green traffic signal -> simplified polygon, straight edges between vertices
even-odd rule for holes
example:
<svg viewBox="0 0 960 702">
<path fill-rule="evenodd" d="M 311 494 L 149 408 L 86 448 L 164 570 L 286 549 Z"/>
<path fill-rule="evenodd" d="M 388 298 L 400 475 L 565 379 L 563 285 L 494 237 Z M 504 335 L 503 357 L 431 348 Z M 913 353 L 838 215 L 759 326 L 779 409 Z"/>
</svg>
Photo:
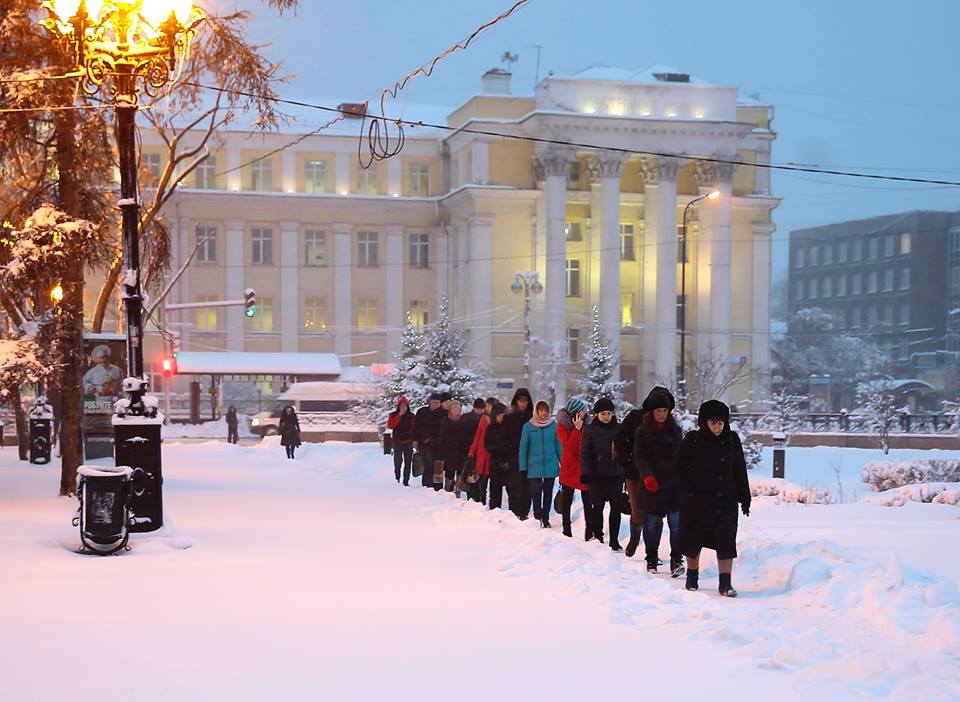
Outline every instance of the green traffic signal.
<svg viewBox="0 0 960 702">
<path fill-rule="evenodd" d="M 251 318 L 255 316 L 257 310 L 256 306 L 251 306 L 246 309 L 245 312 L 246 317 Z"/>
</svg>

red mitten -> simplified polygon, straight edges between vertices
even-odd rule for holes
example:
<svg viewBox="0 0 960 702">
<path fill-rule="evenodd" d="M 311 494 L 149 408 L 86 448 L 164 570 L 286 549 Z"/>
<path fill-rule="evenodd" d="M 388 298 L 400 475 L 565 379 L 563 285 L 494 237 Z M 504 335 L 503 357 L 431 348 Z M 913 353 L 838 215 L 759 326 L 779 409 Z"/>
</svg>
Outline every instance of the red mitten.
<svg viewBox="0 0 960 702">
<path fill-rule="evenodd" d="M 658 490 L 658 484 L 654 475 L 646 475 L 644 479 L 644 484 L 648 492 L 652 493 L 656 493 Z"/>
</svg>

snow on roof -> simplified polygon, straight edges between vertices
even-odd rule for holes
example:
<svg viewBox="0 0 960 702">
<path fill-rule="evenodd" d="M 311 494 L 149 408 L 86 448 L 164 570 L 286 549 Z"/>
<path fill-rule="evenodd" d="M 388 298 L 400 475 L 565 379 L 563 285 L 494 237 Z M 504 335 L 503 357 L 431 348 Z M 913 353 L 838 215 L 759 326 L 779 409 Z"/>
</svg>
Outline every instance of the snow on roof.
<svg viewBox="0 0 960 702">
<path fill-rule="evenodd" d="M 379 392 L 376 384 L 372 382 L 313 381 L 295 383 L 277 399 L 281 401 L 288 400 L 348 400 L 371 399 L 377 396 Z"/>
<path fill-rule="evenodd" d="M 304 376 L 340 376 L 341 368 L 338 357 L 331 353 L 288 353 L 266 352 L 182 352 L 177 355 L 177 374 L 204 375 L 208 374 L 225 375 L 281 375 Z"/>
<path fill-rule="evenodd" d="M 655 63 L 645 68 L 638 70 L 617 66 L 597 64 L 588 67 L 570 76 L 565 77 L 584 80 L 599 80 L 648 84 L 654 84 L 666 82 L 656 77 L 660 75 L 668 74 L 681 75 L 688 75 L 686 72 L 667 65 Z M 689 84 L 704 85 L 711 85 L 711 84 L 694 76 L 690 75 Z"/>
</svg>

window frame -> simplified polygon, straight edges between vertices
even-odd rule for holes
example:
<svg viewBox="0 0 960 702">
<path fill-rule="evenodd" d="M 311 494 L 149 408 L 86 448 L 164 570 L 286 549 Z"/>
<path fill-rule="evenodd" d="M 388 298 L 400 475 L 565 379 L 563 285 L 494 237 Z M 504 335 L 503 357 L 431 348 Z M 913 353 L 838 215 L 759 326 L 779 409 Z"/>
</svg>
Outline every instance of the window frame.
<svg viewBox="0 0 960 702">
<path fill-rule="evenodd" d="M 379 232 L 369 231 L 361 231 L 357 233 L 357 266 L 363 268 L 375 268 L 379 267 Z"/>
<path fill-rule="evenodd" d="M 565 259 L 565 297 L 582 297 L 582 264 L 581 259 L 575 258 L 571 259 Z"/>
<path fill-rule="evenodd" d="M 273 229 L 269 227 L 251 227 L 251 264 L 257 266 L 273 266 Z M 264 252 L 268 253 L 268 256 L 264 256 Z M 258 299 L 258 312 L 260 307 Z"/>
<path fill-rule="evenodd" d="M 430 254 L 430 235 L 426 232 L 410 232 L 408 235 L 408 267 L 412 269 L 430 269 L 430 264 L 429 256 Z"/>
<path fill-rule="evenodd" d="M 310 228 L 304 230 L 304 246 L 303 250 L 304 254 L 303 265 L 308 268 L 317 267 L 323 267 L 327 266 L 326 236 L 326 230 Z M 321 254 L 318 258 L 317 254 L 318 243 Z M 313 248 L 313 257 L 311 261 L 311 248 Z"/>
<path fill-rule="evenodd" d="M 308 193 L 319 194 L 326 193 L 327 162 L 323 159 L 305 159 L 303 167 L 304 187 L 304 192 Z M 317 178 L 317 168 L 319 165 L 319 181 Z"/>
</svg>

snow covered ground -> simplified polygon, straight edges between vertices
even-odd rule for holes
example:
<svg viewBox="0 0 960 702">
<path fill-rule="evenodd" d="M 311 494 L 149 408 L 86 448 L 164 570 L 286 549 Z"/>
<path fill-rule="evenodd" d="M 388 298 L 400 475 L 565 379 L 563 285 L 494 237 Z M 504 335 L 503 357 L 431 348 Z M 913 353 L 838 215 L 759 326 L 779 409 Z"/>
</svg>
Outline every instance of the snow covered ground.
<svg viewBox="0 0 960 702">
<path fill-rule="evenodd" d="M 756 498 L 750 519 L 742 519 L 734 583 L 742 595 L 735 601 L 717 597 L 715 560 L 705 556 L 699 593 L 687 593 L 678 580 L 646 574 L 642 563 L 583 540 L 578 506 L 573 540 L 547 529 L 419 488 L 401 488 L 377 445 L 309 444 L 295 461 L 286 461 L 274 438 L 253 446 L 167 443 L 164 454 L 168 527 L 163 535 L 135 536 L 131 553 L 105 558 L 76 555 L 77 531 L 69 524 L 76 501 L 56 498 L 57 469 L 17 463 L 13 451 L 0 452 L 0 551 L 5 565 L 0 583 L 0 697 L 4 700 L 428 700 L 637 698 L 717 700 L 874 700 L 947 701 L 960 699 L 960 566 L 955 552 L 960 535 L 960 510 L 955 506 L 909 502 L 898 508 L 867 502 L 858 471 L 876 452 L 838 449 L 790 449 L 786 476 L 793 484 L 844 493 L 830 505 L 786 504 L 772 497 Z M 769 476 L 769 455 L 756 476 Z M 890 452 L 893 459 L 919 452 Z"/>
</svg>

